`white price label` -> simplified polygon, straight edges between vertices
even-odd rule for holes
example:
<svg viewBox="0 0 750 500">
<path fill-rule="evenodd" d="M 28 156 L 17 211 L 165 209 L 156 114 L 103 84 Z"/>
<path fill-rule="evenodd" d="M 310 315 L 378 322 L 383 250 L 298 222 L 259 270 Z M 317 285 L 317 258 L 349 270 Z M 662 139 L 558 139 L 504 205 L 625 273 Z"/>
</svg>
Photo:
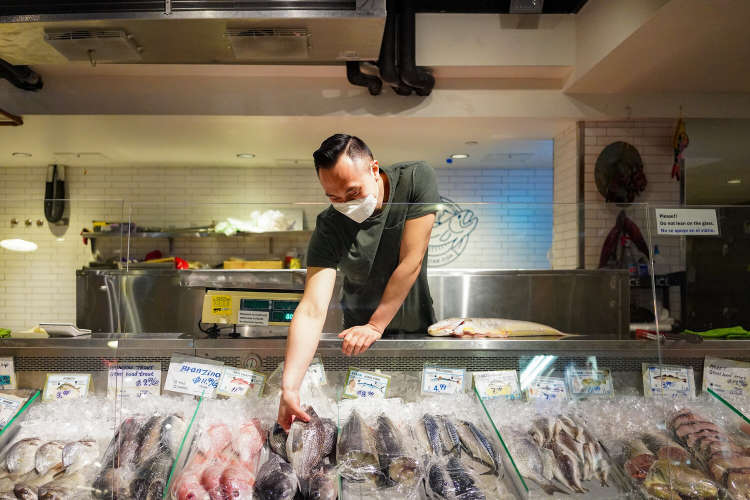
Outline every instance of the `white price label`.
<svg viewBox="0 0 750 500">
<path fill-rule="evenodd" d="M 229 397 L 245 397 L 249 395 L 260 395 L 262 391 L 265 381 L 265 375 L 260 373 L 249 370 L 236 368 L 227 366 L 225 367 L 217 390 L 217 394 Z"/>
<path fill-rule="evenodd" d="M 750 392 L 748 388 L 750 381 L 750 363 L 718 358 L 706 357 L 704 362 L 703 377 L 703 390 L 710 389 L 721 396 L 725 397 L 730 396 L 747 396 Z"/>
<path fill-rule="evenodd" d="M 238 313 L 238 323 L 240 324 L 252 326 L 269 326 L 269 311 L 246 311 L 240 310 Z"/>
<path fill-rule="evenodd" d="M 609 369 L 583 369 L 571 368 L 566 373 L 566 380 L 568 388 L 568 393 L 573 397 L 601 396 L 610 397 L 614 395 L 612 375 Z"/>
<path fill-rule="evenodd" d="M 685 398 L 695 399 L 694 378 L 693 369 L 679 366 L 657 365 L 650 365 L 643 362 L 642 367 L 643 372 L 644 394 L 647 397 Z"/>
<path fill-rule="evenodd" d="M 474 385 L 480 398 L 485 399 L 503 398 L 506 399 L 520 399 L 521 395 L 518 382 L 518 377 L 515 370 L 500 370 L 497 371 L 474 372 L 473 377 Z"/>
<path fill-rule="evenodd" d="M 2 357 L 0 360 L 0 389 L 4 390 L 9 389 L 17 389 L 16 375 L 14 369 L 14 361 L 12 357 Z"/>
<path fill-rule="evenodd" d="M 350 368 L 347 377 L 346 385 L 342 397 L 348 398 L 385 399 L 390 383 L 390 376 L 375 372 L 361 370 L 354 368 Z"/>
<path fill-rule="evenodd" d="M 530 399 L 553 400 L 564 400 L 568 399 L 567 392 L 564 379 L 553 377 L 546 377 L 540 376 L 531 381 L 526 389 L 527 397 Z"/>
<path fill-rule="evenodd" d="M 17 413 L 21 406 L 25 403 L 26 399 L 8 394 L 0 395 L 0 429 L 2 429 L 13 417 Z"/>
<path fill-rule="evenodd" d="M 121 363 L 113 365 L 109 368 L 107 396 L 111 399 L 117 398 L 138 397 L 145 397 L 153 395 L 159 396 L 161 385 L 161 363 L 149 364 L 129 364 Z"/>
<path fill-rule="evenodd" d="M 655 209 L 657 231 L 659 235 L 693 236 L 719 235 L 719 231 L 715 209 Z"/>
<path fill-rule="evenodd" d="M 71 373 L 67 374 L 61 373 L 47 373 L 43 394 L 43 400 L 48 401 L 66 399 L 82 399 L 87 397 L 91 389 L 91 374 L 79 374 Z"/>
<path fill-rule="evenodd" d="M 203 396 L 207 398 L 212 398 L 219 384 L 222 375 L 223 367 L 223 363 L 217 363 L 210 360 L 201 360 L 200 358 L 174 359 L 170 363 L 164 388 L 165 391 L 170 391 L 197 396 Z"/>
<path fill-rule="evenodd" d="M 421 390 L 423 394 L 456 394 L 464 391 L 464 381 L 466 373 L 465 369 L 460 369 L 444 368 L 432 366 L 425 366 L 422 375 L 422 386 Z"/>
</svg>

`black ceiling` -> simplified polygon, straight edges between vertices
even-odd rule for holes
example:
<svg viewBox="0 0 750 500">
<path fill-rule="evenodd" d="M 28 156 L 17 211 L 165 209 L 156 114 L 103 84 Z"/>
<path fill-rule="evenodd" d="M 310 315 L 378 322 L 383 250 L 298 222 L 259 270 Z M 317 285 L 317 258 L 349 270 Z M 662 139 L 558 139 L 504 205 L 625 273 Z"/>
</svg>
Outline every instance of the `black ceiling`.
<svg viewBox="0 0 750 500">
<path fill-rule="evenodd" d="M 116 13 L 135 12 L 163 12 L 165 8 L 165 0 L 0 0 L 0 16 L 22 16 L 48 14 Z M 229 10 L 288 10 L 292 9 L 315 10 L 355 10 L 356 0 L 171 0 L 172 11 Z M 509 13 L 511 0 L 413 0 L 416 12 L 449 13 Z M 566 14 L 577 13 L 587 0 L 543 0 L 543 14 Z"/>
</svg>

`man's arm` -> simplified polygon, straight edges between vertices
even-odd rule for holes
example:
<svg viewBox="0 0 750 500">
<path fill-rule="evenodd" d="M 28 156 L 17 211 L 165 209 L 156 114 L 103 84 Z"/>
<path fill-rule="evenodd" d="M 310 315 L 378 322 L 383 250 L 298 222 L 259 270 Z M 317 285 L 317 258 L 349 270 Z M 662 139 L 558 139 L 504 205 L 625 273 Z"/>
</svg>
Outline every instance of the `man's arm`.
<svg viewBox="0 0 750 500">
<path fill-rule="evenodd" d="M 299 389 L 308 367 L 317 349 L 336 280 L 336 270 L 331 268 L 312 267 L 308 268 L 304 294 L 294 314 L 290 325 L 286 348 L 286 353 L 282 381 L 282 394 L 278 418 L 278 422 L 284 429 L 288 431 L 294 416 L 308 422 L 309 418 L 300 408 Z"/>
<path fill-rule="evenodd" d="M 356 326 L 341 333 L 338 337 L 344 337 L 342 351 L 347 355 L 357 355 L 368 349 L 371 344 L 381 337 L 384 330 L 395 316 L 416 280 L 420 272 L 423 260 L 428 247 L 431 231 L 435 218 L 435 214 L 429 214 L 423 216 L 406 220 L 403 232 L 398 265 L 389 279 L 380 302 L 367 325 Z"/>
</svg>

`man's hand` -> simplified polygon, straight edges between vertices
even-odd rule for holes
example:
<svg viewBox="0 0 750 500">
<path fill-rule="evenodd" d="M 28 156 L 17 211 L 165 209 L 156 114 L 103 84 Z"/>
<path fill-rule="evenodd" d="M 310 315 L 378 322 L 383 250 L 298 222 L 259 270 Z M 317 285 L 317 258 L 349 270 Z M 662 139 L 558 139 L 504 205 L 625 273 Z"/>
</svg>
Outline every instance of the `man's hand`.
<svg viewBox="0 0 750 500">
<path fill-rule="evenodd" d="M 282 391 L 277 422 L 286 432 L 289 432 L 292 422 L 297 419 L 307 422 L 310 420 L 310 416 L 303 411 L 300 406 L 300 400 L 298 391 L 286 390 L 282 390 Z"/>
<path fill-rule="evenodd" d="M 342 347 L 342 351 L 346 356 L 358 355 L 364 352 L 377 340 L 381 338 L 383 332 L 371 324 L 367 324 L 350 328 L 340 333 L 338 337 L 344 339 Z"/>
</svg>

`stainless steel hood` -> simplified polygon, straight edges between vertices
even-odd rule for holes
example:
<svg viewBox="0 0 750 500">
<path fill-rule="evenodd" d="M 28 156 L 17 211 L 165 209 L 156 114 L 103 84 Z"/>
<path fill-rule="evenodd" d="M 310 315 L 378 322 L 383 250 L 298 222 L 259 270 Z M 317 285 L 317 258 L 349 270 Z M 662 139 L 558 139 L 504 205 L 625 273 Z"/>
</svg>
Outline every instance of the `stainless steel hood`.
<svg viewBox="0 0 750 500">
<path fill-rule="evenodd" d="M 377 60 L 379 53 L 385 20 L 385 0 L 227 1 L 212 0 L 190 1 L 184 0 L 103 2 L 95 0 L 71 4 L 51 1 L 0 1 L 0 53 L 0 57 L 15 65 L 50 64 L 83 61 L 102 63 L 186 64 L 323 63 L 352 60 Z"/>
</svg>

